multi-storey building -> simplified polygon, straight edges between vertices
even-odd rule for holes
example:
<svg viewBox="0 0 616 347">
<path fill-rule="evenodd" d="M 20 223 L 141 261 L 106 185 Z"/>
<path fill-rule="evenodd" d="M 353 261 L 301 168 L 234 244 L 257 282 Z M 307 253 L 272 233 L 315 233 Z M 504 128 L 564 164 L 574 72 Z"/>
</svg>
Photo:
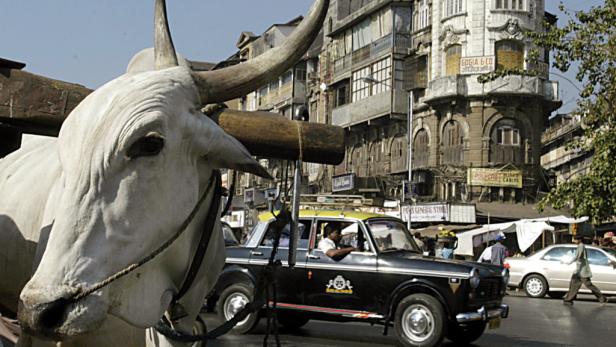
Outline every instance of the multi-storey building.
<svg viewBox="0 0 616 347">
<path fill-rule="evenodd" d="M 582 119 L 581 115 L 573 114 L 559 114 L 549 119 L 549 125 L 544 132 L 542 136 L 542 149 L 541 164 L 550 174 L 554 179 L 552 184 L 556 185 L 584 174 L 588 171 L 592 160 L 592 152 L 587 151 L 580 147 L 573 145 L 573 142 L 582 139 L 584 134 Z"/>
<path fill-rule="evenodd" d="M 410 156 L 412 169 L 412 192 L 417 201 L 476 202 L 478 207 L 484 202 L 526 203 L 534 201 L 544 180 L 540 163 L 542 132 L 551 113 L 560 106 L 557 83 L 548 79 L 548 52 L 540 52 L 540 62 L 531 66 L 526 60 L 533 46 L 525 32 L 544 30 L 544 20 L 554 24 L 557 18 L 544 12 L 544 0 L 331 0 L 322 36 L 301 63 L 272 83 L 243 99 L 243 109 L 276 111 L 290 117 L 299 104 L 308 105 L 311 120 L 345 127 L 348 132 L 347 154 L 344 163 L 336 167 L 307 166 L 305 172 L 310 191 L 360 193 L 372 198 L 397 200 L 401 197 L 402 183 L 408 176 Z M 294 20 L 286 24 L 273 26 L 260 37 L 245 32 L 238 43 L 240 59 L 249 59 L 280 43 L 298 23 Z M 480 82 L 479 78 L 499 69 L 510 71 L 509 75 Z M 280 177 L 280 163 L 268 163 L 274 176 Z M 259 186 L 259 182 L 244 180 L 243 187 Z M 338 177 L 345 177 L 338 182 L 353 180 L 353 184 L 337 184 Z"/>
<path fill-rule="evenodd" d="M 267 111 L 277 113 L 292 119 L 297 113 L 299 107 L 309 105 L 310 91 L 314 89 L 309 82 L 318 80 L 318 57 L 321 51 L 322 40 L 323 36 L 319 35 L 309 50 L 299 62 L 292 68 L 267 85 L 263 86 L 256 91 L 245 96 L 239 101 L 238 108 L 245 111 Z M 256 35 L 250 32 L 242 32 L 237 43 L 238 52 L 229 59 L 230 63 L 238 63 L 255 58 L 269 50 L 282 44 L 299 24 L 304 17 L 298 17 L 286 23 L 273 25 L 260 35 Z M 261 164 L 266 167 L 275 180 L 273 181 L 263 179 L 250 174 L 242 174 L 239 179 L 235 195 L 243 196 L 249 210 L 256 208 L 265 208 L 267 204 L 267 195 L 277 188 L 281 181 L 287 168 L 284 161 L 268 159 L 260 159 Z M 313 121 L 326 122 L 319 118 L 319 113 L 317 109 L 309 113 Z M 310 166 L 312 170 L 318 166 Z M 290 177 L 294 173 L 290 169 Z M 248 223 L 251 218 L 246 218 Z"/>
<path fill-rule="evenodd" d="M 484 201 L 505 200 L 513 202 L 533 201 L 540 183 L 541 134 L 550 113 L 560 106 L 557 83 L 548 80 L 548 53 L 544 52 L 541 63 L 531 66 L 525 59 L 533 46 L 525 32 L 543 30 L 544 19 L 555 23 L 555 17 L 544 12 L 544 0 L 423 0 L 403 1 L 381 0 L 333 0 L 324 33 L 332 40 L 323 46 L 329 60 L 321 62 L 323 77 L 330 95 L 331 123 L 348 129 L 350 134 L 346 162 L 335 169 L 335 174 L 352 174 L 361 178 L 355 188 L 361 188 L 365 182 L 377 182 L 378 193 L 386 198 L 399 198 L 401 182 L 408 174 L 408 141 L 409 95 L 412 99 L 412 163 L 414 190 L 420 200 L 441 201 Z M 482 84 L 477 77 L 497 69 L 508 69 L 514 73 Z M 532 76 L 524 72 L 530 70 L 539 71 L 539 75 Z"/>
</svg>

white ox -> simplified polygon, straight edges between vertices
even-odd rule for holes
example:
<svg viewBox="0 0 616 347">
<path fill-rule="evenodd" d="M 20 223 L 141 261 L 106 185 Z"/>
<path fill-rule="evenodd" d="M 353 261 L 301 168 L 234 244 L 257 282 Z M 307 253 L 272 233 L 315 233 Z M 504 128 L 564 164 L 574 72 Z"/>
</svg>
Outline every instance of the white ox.
<svg viewBox="0 0 616 347">
<path fill-rule="evenodd" d="M 26 331 L 44 339 L 65 341 L 63 345 L 124 346 L 143 344 L 144 329 L 153 326 L 165 313 L 186 276 L 210 206 L 212 192 L 206 189 L 216 168 L 230 168 L 268 176 L 238 141 L 228 135 L 199 111 L 202 105 L 229 100 L 246 94 L 286 71 L 303 55 L 317 34 L 329 5 L 327 0 L 317 0 L 309 15 L 283 45 L 249 62 L 215 71 L 193 72 L 175 52 L 168 29 L 164 0 L 156 0 L 154 57 L 143 52 L 134 58 L 126 74 L 108 83 L 87 97 L 64 122 L 58 138 L 29 141 L 19 150 L 0 161 L 0 306 L 16 311 L 19 296 L 19 319 Z M 196 280 L 179 303 L 189 315 L 173 327 L 189 332 L 199 311 L 203 297 L 214 284 L 224 263 L 224 247 L 218 221 Z M 66 300 L 87 288 L 148 255 L 179 229 L 204 193 L 209 195 L 183 235 L 155 259 L 126 276 L 75 302 Z M 171 343 L 153 333 L 147 333 L 153 345 L 165 345 Z"/>
</svg>

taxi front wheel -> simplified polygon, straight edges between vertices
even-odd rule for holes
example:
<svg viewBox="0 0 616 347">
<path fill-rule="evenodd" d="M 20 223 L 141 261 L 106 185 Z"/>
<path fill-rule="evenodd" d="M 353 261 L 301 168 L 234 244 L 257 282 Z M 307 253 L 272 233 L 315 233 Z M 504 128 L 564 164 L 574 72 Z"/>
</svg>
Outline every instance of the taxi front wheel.
<svg viewBox="0 0 616 347">
<path fill-rule="evenodd" d="M 430 347 L 439 345 L 442 341 L 445 335 L 446 325 L 445 327 L 446 318 L 444 309 L 441 303 L 435 298 L 426 294 L 414 294 L 405 298 L 398 304 L 395 315 L 394 328 L 398 340 L 402 346 L 415 347 Z"/>
<path fill-rule="evenodd" d="M 246 284 L 238 283 L 229 286 L 223 290 L 217 303 L 217 311 L 221 320 L 226 321 L 230 320 L 254 298 L 253 288 Z M 232 330 L 233 333 L 240 334 L 244 334 L 250 332 L 255 327 L 258 322 L 259 318 L 258 312 L 253 312 L 237 324 Z"/>
</svg>

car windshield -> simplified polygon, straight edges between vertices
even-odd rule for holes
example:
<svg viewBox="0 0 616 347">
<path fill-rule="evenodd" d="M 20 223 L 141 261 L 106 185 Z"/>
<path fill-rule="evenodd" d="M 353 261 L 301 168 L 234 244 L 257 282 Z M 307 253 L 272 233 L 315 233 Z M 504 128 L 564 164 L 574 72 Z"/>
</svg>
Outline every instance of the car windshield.
<svg viewBox="0 0 616 347">
<path fill-rule="evenodd" d="M 368 220 L 366 223 L 372 234 L 379 252 L 395 251 L 402 250 L 420 253 L 422 253 L 403 223 L 395 220 L 381 219 L 377 219 L 373 220 Z"/>
</svg>

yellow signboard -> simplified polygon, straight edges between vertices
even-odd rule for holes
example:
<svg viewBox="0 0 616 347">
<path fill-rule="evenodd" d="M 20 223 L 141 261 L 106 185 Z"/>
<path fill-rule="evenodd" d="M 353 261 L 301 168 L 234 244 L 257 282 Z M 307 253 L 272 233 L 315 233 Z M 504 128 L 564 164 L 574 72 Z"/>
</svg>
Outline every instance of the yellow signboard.
<svg viewBox="0 0 616 347">
<path fill-rule="evenodd" d="M 522 171 L 518 170 L 501 170 L 495 169 L 473 168 L 468 168 L 467 183 L 473 186 L 483 186 L 504 187 L 523 188 L 522 175 Z"/>
</svg>

